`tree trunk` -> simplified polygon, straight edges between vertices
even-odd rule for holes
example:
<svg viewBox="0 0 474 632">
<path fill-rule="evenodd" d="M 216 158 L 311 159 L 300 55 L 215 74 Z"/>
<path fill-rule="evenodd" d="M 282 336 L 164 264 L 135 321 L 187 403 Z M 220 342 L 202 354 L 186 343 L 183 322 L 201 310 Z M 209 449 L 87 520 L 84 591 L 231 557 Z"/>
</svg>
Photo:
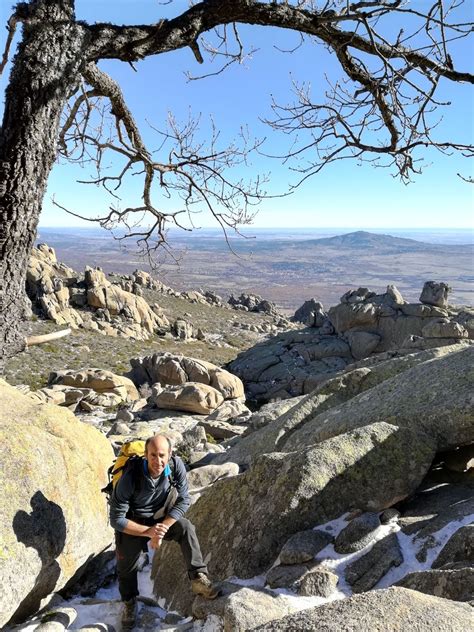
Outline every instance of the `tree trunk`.
<svg viewBox="0 0 474 632">
<path fill-rule="evenodd" d="M 84 58 L 86 31 L 73 21 L 73 0 L 37 0 L 27 7 L 28 14 L 23 21 L 23 38 L 15 58 L 6 95 L 3 124 L 0 133 L 0 370 L 5 359 L 24 348 L 24 335 L 20 328 L 26 314 L 27 300 L 25 292 L 25 280 L 28 261 L 34 242 L 44 194 L 49 174 L 55 159 L 60 116 L 68 97 L 77 85 Z"/>
</svg>

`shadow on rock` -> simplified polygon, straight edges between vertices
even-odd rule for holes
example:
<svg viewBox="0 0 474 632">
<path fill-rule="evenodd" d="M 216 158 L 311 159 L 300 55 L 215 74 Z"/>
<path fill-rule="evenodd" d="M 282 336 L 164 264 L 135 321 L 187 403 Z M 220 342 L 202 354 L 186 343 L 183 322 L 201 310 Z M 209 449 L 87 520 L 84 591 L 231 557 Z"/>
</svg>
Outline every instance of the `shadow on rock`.
<svg viewBox="0 0 474 632">
<path fill-rule="evenodd" d="M 16 623 L 21 621 L 38 610 L 42 599 L 53 592 L 61 572 L 60 566 L 56 559 L 63 551 L 66 539 L 66 524 L 63 512 L 60 506 L 53 502 L 48 500 L 41 491 L 37 491 L 31 498 L 30 503 L 32 509 L 30 513 L 21 510 L 17 512 L 13 520 L 13 529 L 17 540 L 29 548 L 34 548 L 38 553 L 42 566 L 31 590 L 18 607 L 9 623 Z"/>
</svg>

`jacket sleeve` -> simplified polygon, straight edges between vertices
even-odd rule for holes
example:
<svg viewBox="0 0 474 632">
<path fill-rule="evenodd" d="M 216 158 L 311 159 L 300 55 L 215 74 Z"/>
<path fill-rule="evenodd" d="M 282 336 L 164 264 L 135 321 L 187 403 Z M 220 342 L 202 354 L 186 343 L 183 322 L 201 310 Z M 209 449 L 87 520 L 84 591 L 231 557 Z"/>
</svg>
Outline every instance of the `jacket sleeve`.
<svg viewBox="0 0 474 632">
<path fill-rule="evenodd" d="M 167 515 L 176 520 L 178 520 L 183 517 L 190 505 L 190 501 L 186 471 L 184 464 L 179 457 L 174 457 L 176 466 L 174 476 L 176 483 L 176 487 L 178 495 L 176 502 Z"/>
<path fill-rule="evenodd" d="M 127 525 L 128 519 L 125 517 L 129 509 L 130 500 L 134 491 L 133 479 L 129 472 L 126 472 L 119 480 L 112 494 L 110 502 L 110 523 L 113 528 L 118 531 L 123 531 Z"/>
</svg>

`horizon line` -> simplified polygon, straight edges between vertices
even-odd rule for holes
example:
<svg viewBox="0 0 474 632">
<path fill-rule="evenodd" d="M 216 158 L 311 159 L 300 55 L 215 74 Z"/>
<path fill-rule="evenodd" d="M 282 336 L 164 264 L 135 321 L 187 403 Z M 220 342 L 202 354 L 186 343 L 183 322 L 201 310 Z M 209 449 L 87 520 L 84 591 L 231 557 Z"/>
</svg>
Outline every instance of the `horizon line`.
<svg viewBox="0 0 474 632">
<path fill-rule="evenodd" d="M 474 231 L 474 226 L 422 226 L 351 226 L 283 226 L 279 227 L 271 226 L 246 226 L 239 228 L 239 232 L 245 229 L 254 230 L 344 230 L 348 229 L 360 231 L 372 229 L 381 230 L 457 230 Z M 37 229 L 54 228 L 62 228 L 75 229 L 80 228 L 87 229 L 92 228 L 101 229 L 110 233 L 112 229 L 107 229 L 99 226 L 79 225 L 65 225 L 59 224 L 57 225 L 38 225 Z M 222 228 L 215 226 L 200 226 L 187 231 L 178 227 L 170 227 L 170 230 L 176 230 L 184 233 L 189 232 L 198 232 L 201 230 L 214 230 L 222 232 Z"/>
</svg>

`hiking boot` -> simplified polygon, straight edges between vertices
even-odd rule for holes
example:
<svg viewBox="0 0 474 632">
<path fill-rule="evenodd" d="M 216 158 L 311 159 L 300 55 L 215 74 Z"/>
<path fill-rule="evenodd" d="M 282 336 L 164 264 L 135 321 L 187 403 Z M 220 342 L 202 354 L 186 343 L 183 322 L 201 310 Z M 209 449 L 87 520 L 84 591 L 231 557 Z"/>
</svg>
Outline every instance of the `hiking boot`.
<svg viewBox="0 0 474 632">
<path fill-rule="evenodd" d="M 199 595 L 207 599 L 211 600 L 216 598 L 219 593 L 218 589 L 214 586 L 206 574 L 199 572 L 196 576 L 191 582 L 191 590 L 195 595 Z"/>
<path fill-rule="evenodd" d="M 121 615 L 121 622 L 123 631 L 132 629 L 136 622 L 137 612 L 137 603 L 136 598 L 133 598 L 123 603 L 123 607 Z"/>
</svg>

